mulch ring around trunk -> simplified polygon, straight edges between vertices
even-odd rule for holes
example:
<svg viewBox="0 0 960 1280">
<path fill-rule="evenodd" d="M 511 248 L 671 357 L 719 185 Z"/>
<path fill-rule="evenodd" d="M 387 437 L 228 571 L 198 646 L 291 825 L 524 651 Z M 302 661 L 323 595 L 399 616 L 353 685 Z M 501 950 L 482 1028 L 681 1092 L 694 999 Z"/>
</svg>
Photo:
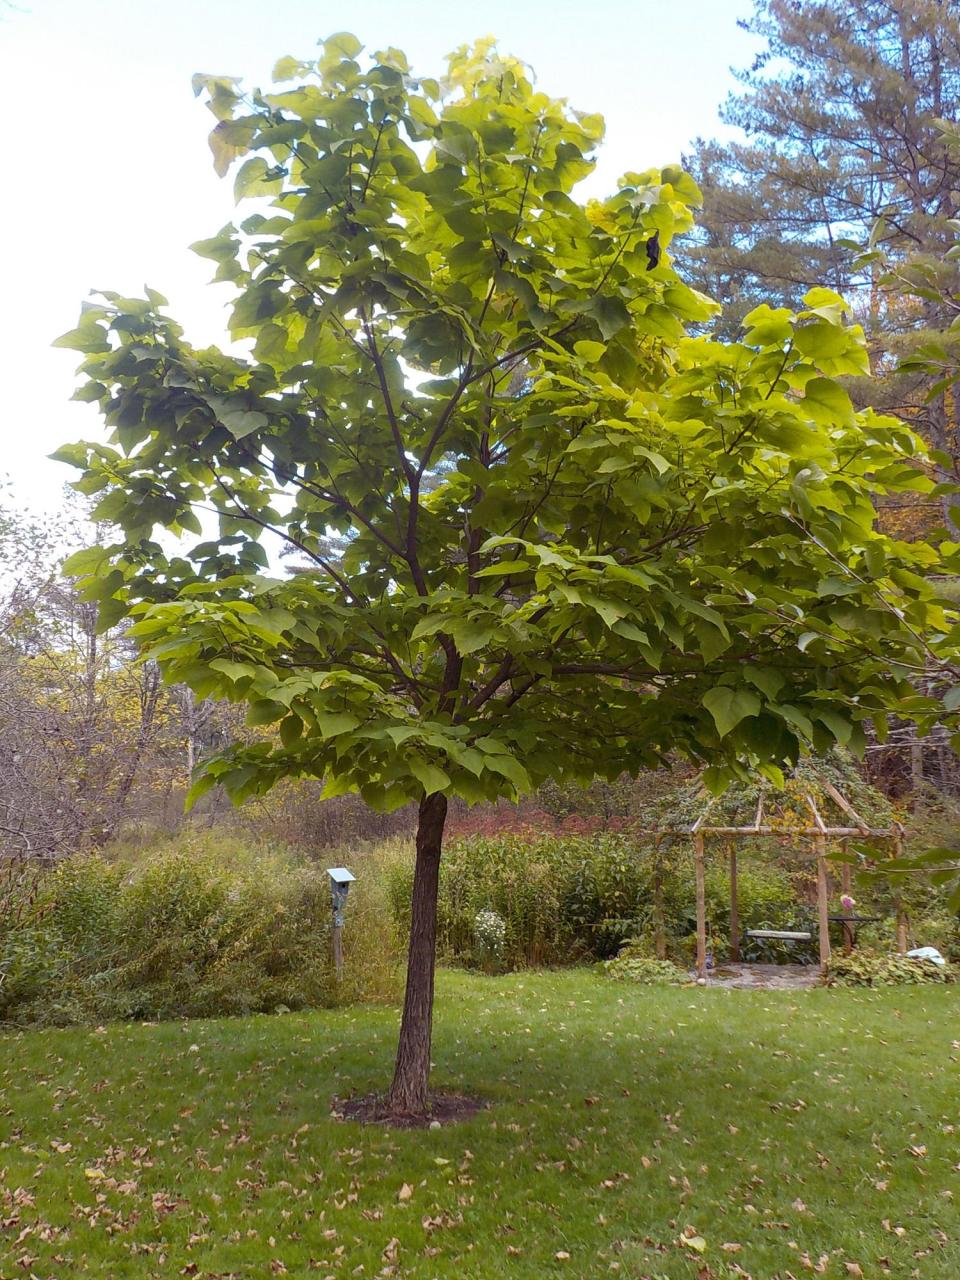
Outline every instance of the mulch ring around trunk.
<svg viewBox="0 0 960 1280">
<path fill-rule="evenodd" d="M 489 1105 L 487 1101 L 464 1095 L 437 1092 L 430 1095 L 426 1113 L 422 1115 L 397 1114 L 390 1109 L 385 1095 L 377 1094 L 332 1099 L 332 1114 L 334 1118 L 403 1129 L 439 1127 L 457 1123 L 469 1118 L 486 1109 Z"/>
</svg>

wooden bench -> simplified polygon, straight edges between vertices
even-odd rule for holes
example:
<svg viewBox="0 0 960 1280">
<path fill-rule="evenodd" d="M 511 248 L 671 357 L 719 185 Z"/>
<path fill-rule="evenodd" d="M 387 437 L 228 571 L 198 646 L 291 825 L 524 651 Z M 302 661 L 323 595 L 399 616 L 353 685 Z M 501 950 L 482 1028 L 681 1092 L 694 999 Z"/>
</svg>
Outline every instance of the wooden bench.
<svg viewBox="0 0 960 1280">
<path fill-rule="evenodd" d="M 752 938 L 797 941 L 808 941 L 812 940 L 812 934 L 806 931 L 761 930 L 746 930 L 746 936 Z"/>
</svg>

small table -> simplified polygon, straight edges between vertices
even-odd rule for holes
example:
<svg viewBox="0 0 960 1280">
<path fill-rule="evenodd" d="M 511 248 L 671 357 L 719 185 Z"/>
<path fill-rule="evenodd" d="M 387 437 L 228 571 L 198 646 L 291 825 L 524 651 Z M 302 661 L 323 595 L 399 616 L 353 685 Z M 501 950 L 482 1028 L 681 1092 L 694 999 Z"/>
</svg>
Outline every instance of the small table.
<svg viewBox="0 0 960 1280">
<path fill-rule="evenodd" d="M 840 923 L 843 927 L 846 941 L 850 950 L 854 948 L 856 941 L 856 926 L 862 923 L 882 921 L 885 917 L 874 915 L 828 915 L 828 921 L 835 923 Z"/>
</svg>

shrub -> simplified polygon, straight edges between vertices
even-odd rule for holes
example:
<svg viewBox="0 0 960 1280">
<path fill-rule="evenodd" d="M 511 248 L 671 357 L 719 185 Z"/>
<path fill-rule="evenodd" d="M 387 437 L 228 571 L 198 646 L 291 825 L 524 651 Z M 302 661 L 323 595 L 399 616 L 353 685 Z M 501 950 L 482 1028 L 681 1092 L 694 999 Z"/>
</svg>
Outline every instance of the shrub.
<svg viewBox="0 0 960 1280">
<path fill-rule="evenodd" d="M 351 998 L 379 998 L 396 994 L 398 948 L 384 901 L 377 894 L 374 875 L 363 875 L 351 900 L 344 940 L 348 959 L 343 982 L 337 985 L 330 965 L 330 890 L 324 869 L 276 848 L 238 846 L 232 841 L 195 831 L 138 859 L 133 866 L 98 856 L 70 859 L 45 876 L 32 917 L 0 935 L 0 1019 L 22 1023 L 223 1015 L 320 1006 Z"/>
<path fill-rule="evenodd" d="M 951 966 L 940 966 L 929 960 L 912 958 L 896 953 L 884 953 L 859 949 L 848 955 L 835 955 L 830 963 L 826 980 L 829 985 L 873 987 L 930 983 L 951 983 L 957 980 L 956 970 Z"/>
<path fill-rule="evenodd" d="M 627 943 L 615 958 L 603 962 L 603 969 L 606 975 L 616 980 L 658 986 L 681 985 L 690 981 L 689 975 L 672 961 L 655 959 L 644 953 L 643 944 Z"/>
<path fill-rule="evenodd" d="M 37 925 L 27 924 L 15 930 L 7 930 L 0 938 L 0 1021 L 7 1021 L 19 1007 L 28 1006 L 46 994 L 55 991 L 62 982 L 65 957 L 60 939 L 49 925 Z"/>
<path fill-rule="evenodd" d="M 960 963 L 960 916 L 945 909 L 929 911 L 912 922 L 911 933 L 918 946 L 934 946 L 948 960 L 955 963 Z M 893 935 L 888 932 L 888 937 Z"/>
<path fill-rule="evenodd" d="M 561 910 L 563 918 L 583 949 L 600 959 L 615 956 L 625 940 L 635 935 L 652 915 L 652 881 L 653 865 L 649 853 L 636 838 L 621 834 L 606 834 L 590 839 L 568 841 L 567 859 L 568 878 L 561 895 Z"/>
<path fill-rule="evenodd" d="M 61 941 L 49 917 L 49 910 L 43 894 L 42 877 L 35 866 L 26 860 L 12 859 L 0 864 L 0 1022 L 7 1017 L 8 1011 L 35 998 L 37 993 L 50 987 L 59 980 L 62 961 Z"/>
<path fill-rule="evenodd" d="M 478 912 L 491 911 L 504 921 L 503 964 L 507 967 L 561 963 L 578 950 L 576 934 L 562 916 L 561 897 L 563 884 L 569 879 L 570 843 L 550 836 L 531 841 L 513 833 L 499 838 L 474 837 L 452 844 L 441 862 L 438 914 L 438 945 L 443 956 L 468 964 L 475 964 L 475 922 Z M 412 860 L 396 861 L 389 869 L 389 894 L 398 928 L 408 929 L 412 882 Z"/>
<path fill-rule="evenodd" d="M 492 912 L 504 921 L 504 937 L 501 967 L 512 968 L 614 957 L 626 939 L 643 937 L 648 953 L 654 954 L 655 882 L 659 880 L 662 918 L 669 953 L 686 959 L 692 947 L 696 919 L 693 857 L 686 841 L 663 844 L 659 852 L 629 832 L 582 835 L 508 832 L 495 836 L 471 836 L 452 843 L 441 862 L 437 940 L 446 959 L 486 968 L 490 962 L 476 947 L 475 923 L 478 912 Z M 739 880 L 741 930 L 763 927 L 785 929 L 806 926 L 809 912 L 798 904 L 795 881 L 787 872 L 763 860 L 743 860 Z M 720 960 L 728 952 L 729 888 L 726 859 L 710 858 L 707 876 L 707 914 L 713 954 Z M 408 925 L 412 870 L 410 858 L 392 864 L 387 883 L 395 921 L 401 929 Z M 814 958 L 793 946 L 786 957 L 764 953 L 760 958 Z"/>
</svg>

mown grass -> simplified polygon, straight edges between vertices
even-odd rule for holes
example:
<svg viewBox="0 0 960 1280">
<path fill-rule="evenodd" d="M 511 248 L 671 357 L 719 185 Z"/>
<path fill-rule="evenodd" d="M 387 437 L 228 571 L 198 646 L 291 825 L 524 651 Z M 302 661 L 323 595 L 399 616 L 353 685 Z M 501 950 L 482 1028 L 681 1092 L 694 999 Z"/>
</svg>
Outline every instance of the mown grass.
<svg viewBox="0 0 960 1280">
<path fill-rule="evenodd" d="M 485 1095 L 491 1107 L 462 1125 L 434 1131 L 383 1131 L 330 1118 L 333 1095 L 381 1087 L 389 1076 L 397 1013 L 369 1007 L 246 1019 L 31 1032 L 0 1037 L 0 1273 L 1 1277 L 348 1276 L 482 1277 L 607 1276 L 675 1278 L 827 1276 L 955 1277 L 960 1274 L 958 1076 L 960 999 L 955 989 L 777 992 L 633 988 L 582 970 L 491 978 L 448 972 L 441 975 L 434 1051 L 436 1085 Z"/>
</svg>

